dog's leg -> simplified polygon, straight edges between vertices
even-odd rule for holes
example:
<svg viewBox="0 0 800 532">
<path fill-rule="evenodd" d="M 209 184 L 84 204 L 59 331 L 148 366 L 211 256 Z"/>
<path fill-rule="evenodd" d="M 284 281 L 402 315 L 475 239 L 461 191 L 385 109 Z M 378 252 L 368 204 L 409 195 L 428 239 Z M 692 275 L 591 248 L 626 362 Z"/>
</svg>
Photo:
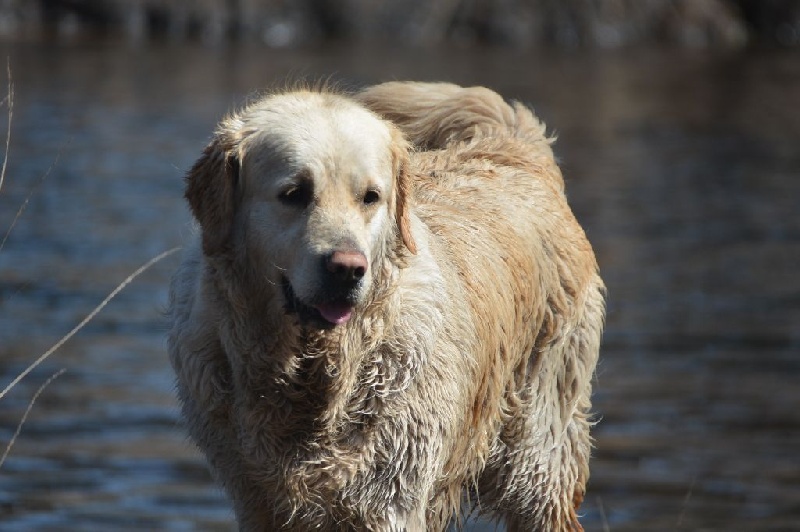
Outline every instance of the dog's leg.
<svg viewBox="0 0 800 532">
<path fill-rule="evenodd" d="M 506 442 L 498 445 L 480 481 L 481 505 L 494 511 L 504 521 L 508 532 L 523 532 L 538 531 L 545 532 L 578 531 L 582 530 L 576 515 L 576 510 L 582 500 L 584 487 L 588 474 L 587 464 L 589 451 L 588 428 L 575 423 L 570 422 L 560 441 L 553 441 L 549 428 L 537 426 L 536 419 L 539 414 L 533 403 L 519 409 L 512 420 L 507 424 L 502 437 Z"/>
<path fill-rule="evenodd" d="M 391 519 L 389 525 L 386 529 L 386 532 L 425 532 L 429 530 L 426 523 L 425 512 L 424 508 L 417 508 L 402 518 L 397 518 Z"/>
<path fill-rule="evenodd" d="M 503 517 L 509 531 L 582 531 L 575 512 L 582 502 L 589 473 L 588 464 L 591 448 L 590 430 L 591 383 L 598 355 L 604 311 L 602 287 L 598 286 L 587 293 L 583 311 L 573 327 L 564 326 L 564 333 L 554 339 L 546 349 L 531 358 L 528 366 L 517 368 L 527 385 L 511 397 L 512 416 L 505 425 L 496 443 L 486 469 L 480 480 L 481 502 Z"/>
</svg>

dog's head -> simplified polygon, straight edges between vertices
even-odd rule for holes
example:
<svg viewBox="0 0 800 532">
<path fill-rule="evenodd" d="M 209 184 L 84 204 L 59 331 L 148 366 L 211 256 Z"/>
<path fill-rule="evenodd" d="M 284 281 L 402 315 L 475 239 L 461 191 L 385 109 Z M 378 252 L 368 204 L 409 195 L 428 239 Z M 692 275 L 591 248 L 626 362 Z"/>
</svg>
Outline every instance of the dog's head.
<svg viewBox="0 0 800 532">
<path fill-rule="evenodd" d="M 209 258 L 226 254 L 247 264 L 247 268 L 268 285 L 279 287 L 287 309 L 320 326 L 333 326 L 346 322 L 370 292 L 375 270 L 386 255 L 400 245 L 415 254 L 416 247 L 410 231 L 408 203 L 410 185 L 406 170 L 408 154 L 407 144 L 397 129 L 344 96 L 324 92 L 300 91 L 268 96 L 224 121 L 187 176 L 186 197 L 201 227 L 203 250 Z"/>
</svg>

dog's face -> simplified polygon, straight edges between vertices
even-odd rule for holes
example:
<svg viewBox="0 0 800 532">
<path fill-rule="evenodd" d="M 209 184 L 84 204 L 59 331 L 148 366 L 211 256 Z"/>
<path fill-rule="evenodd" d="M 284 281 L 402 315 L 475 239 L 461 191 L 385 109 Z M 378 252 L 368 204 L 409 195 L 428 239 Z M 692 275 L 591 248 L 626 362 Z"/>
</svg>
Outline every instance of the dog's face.
<svg viewBox="0 0 800 532">
<path fill-rule="evenodd" d="M 208 255 L 231 252 L 245 260 L 254 274 L 279 291 L 287 311 L 296 312 L 302 320 L 321 327 L 332 327 L 346 322 L 370 293 L 374 272 L 399 237 L 413 253 L 415 247 L 409 232 L 405 197 L 408 185 L 402 169 L 406 153 L 405 142 L 393 127 L 343 96 L 305 91 L 271 96 L 225 122 L 218 135 L 189 174 L 186 195 L 202 227 L 204 252 Z"/>
</svg>

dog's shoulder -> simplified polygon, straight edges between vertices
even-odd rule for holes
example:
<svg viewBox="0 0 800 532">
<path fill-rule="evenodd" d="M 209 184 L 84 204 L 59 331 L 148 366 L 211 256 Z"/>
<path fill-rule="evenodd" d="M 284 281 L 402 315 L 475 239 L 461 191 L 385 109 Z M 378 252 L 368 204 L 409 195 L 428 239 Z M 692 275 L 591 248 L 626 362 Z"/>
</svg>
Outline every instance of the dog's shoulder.
<svg viewBox="0 0 800 532">
<path fill-rule="evenodd" d="M 171 279 L 169 297 L 169 313 L 173 323 L 182 318 L 187 318 L 195 301 L 197 289 L 197 285 L 201 280 L 204 263 L 200 237 L 198 233 L 194 233 L 184 247 L 180 264 Z"/>
<path fill-rule="evenodd" d="M 173 357 L 189 357 L 194 352 L 219 343 L 215 324 L 219 321 L 219 309 L 214 297 L 210 297 L 206 258 L 202 250 L 202 242 L 199 234 L 194 234 L 185 247 L 181 263 L 173 275 L 170 285 L 168 305 L 166 313 L 170 326 L 168 333 L 168 344 Z M 184 349 L 184 353 L 177 352 Z"/>
<path fill-rule="evenodd" d="M 450 255 L 450 245 L 445 235 L 437 235 L 432 232 L 428 222 L 414 214 L 411 222 L 413 231 L 418 244 L 418 253 L 412 257 L 401 271 L 396 284 L 398 321 L 401 335 L 408 335 L 410 330 L 414 332 L 412 341 L 419 342 L 426 339 L 432 342 L 439 339 L 444 328 L 467 327 L 469 322 L 465 313 L 467 301 L 465 291 L 466 287 L 461 283 L 457 268 Z"/>
</svg>

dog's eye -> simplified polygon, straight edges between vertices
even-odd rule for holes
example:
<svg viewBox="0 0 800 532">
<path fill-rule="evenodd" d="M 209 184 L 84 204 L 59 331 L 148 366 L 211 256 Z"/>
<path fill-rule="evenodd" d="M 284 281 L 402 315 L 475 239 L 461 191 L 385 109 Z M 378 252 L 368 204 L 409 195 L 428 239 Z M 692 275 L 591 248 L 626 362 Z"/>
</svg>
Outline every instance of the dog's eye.
<svg viewBox="0 0 800 532">
<path fill-rule="evenodd" d="M 365 205 L 371 205 L 377 203 L 380 199 L 380 195 L 378 191 L 374 190 L 368 190 L 364 195 L 362 200 Z"/>
<path fill-rule="evenodd" d="M 282 204 L 293 207 L 304 208 L 308 206 L 312 199 L 312 191 L 310 186 L 304 183 L 300 183 L 289 186 L 278 194 L 278 199 Z"/>
</svg>

